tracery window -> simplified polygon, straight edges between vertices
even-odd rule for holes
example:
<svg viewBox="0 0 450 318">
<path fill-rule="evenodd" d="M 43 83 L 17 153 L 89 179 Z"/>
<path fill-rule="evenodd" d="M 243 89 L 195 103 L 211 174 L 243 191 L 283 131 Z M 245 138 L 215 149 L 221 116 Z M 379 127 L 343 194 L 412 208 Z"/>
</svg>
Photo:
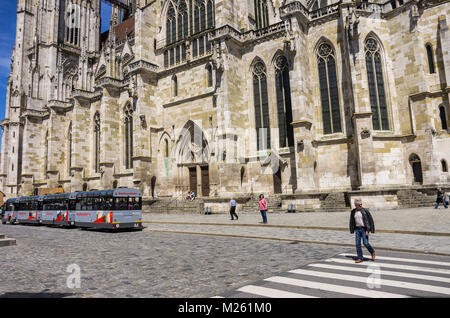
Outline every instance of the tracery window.
<svg viewBox="0 0 450 318">
<path fill-rule="evenodd" d="M 97 111 L 94 116 L 94 169 L 96 173 L 98 173 L 100 169 L 100 115 Z"/>
<path fill-rule="evenodd" d="M 129 103 L 125 106 L 124 113 L 124 118 L 125 116 L 124 123 L 125 145 L 125 169 L 129 169 L 133 168 L 133 163 L 132 159 L 133 155 L 133 114 L 134 110 L 132 105 L 133 104 Z"/>
<path fill-rule="evenodd" d="M 80 46 L 80 42 L 81 38 L 80 34 L 81 18 L 81 14 L 80 5 L 72 3 L 72 0 L 65 0 L 65 33 L 64 37 L 65 42 L 73 45 Z"/>
<path fill-rule="evenodd" d="M 288 63 L 286 56 L 280 55 L 275 59 L 275 74 L 276 88 L 277 102 L 278 116 L 279 138 L 279 148 L 288 147 L 294 147 L 294 137 L 293 128 L 291 124 L 293 119 L 292 117 L 291 94 Z"/>
<path fill-rule="evenodd" d="M 175 11 L 174 7 L 172 3 L 171 4 L 170 2 L 169 7 L 167 14 L 166 27 L 166 43 L 168 44 L 172 43 L 176 41 L 176 24 Z"/>
<path fill-rule="evenodd" d="M 271 143 L 270 140 L 270 127 L 269 110 L 268 99 L 267 80 L 266 67 L 262 61 L 257 61 L 253 67 L 253 87 L 254 97 L 255 119 L 255 124 L 257 135 L 257 150 L 262 150 L 270 148 Z"/>
<path fill-rule="evenodd" d="M 389 119 L 386 98 L 383 69 L 382 65 L 381 46 L 375 38 L 369 37 L 365 42 L 365 54 L 369 88 L 370 100 L 372 114 L 373 128 L 375 130 L 390 130 Z"/>
<path fill-rule="evenodd" d="M 267 0 L 254 0 L 255 17 L 256 23 L 256 27 L 257 29 L 261 29 L 269 26 L 269 16 L 268 11 Z"/>
<path fill-rule="evenodd" d="M 326 43 L 321 43 L 318 49 L 317 56 L 319 75 L 322 111 L 323 131 L 324 134 L 330 134 L 340 132 L 342 132 L 340 108 L 339 101 L 335 58 L 332 46 Z"/>
<path fill-rule="evenodd" d="M 177 41 L 184 41 L 175 47 L 166 49 L 164 53 L 164 63 L 165 67 L 173 66 L 174 64 L 178 64 L 185 61 L 187 57 L 187 49 L 185 40 L 198 34 L 198 36 L 190 40 L 192 48 L 192 56 L 195 57 L 211 52 L 211 45 L 206 34 L 201 34 L 210 29 L 214 28 L 214 0 L 178 0 L 169 2 L 166 20 L 166 45 L 171 45 Z"/>
</svg>

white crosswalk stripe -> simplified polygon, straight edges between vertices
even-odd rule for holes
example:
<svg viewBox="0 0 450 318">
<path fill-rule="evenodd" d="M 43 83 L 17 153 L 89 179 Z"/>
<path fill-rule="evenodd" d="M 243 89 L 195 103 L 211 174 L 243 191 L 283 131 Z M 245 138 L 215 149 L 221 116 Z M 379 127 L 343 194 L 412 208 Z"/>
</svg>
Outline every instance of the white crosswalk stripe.
<svg viewBox="0 0 450 318">
<path fill-rule="evenodd" d="M 376 262 L 377 265 L 381 267 L 406 270 L 427 272 L 439 274 L 450 275 L 450 270 L 437 268 L 433 268 L 417 266 L 413 266 L 401 264 L 397 264 L 387 263 Z M 333 258 L 325 260 L 328 262 L 334 262 L 346 264 L 354 264 L 354 261 L 349 259 L 344 259 Z M 365 266 L 363 262 L 358 265 Z"/>
<path fill-rule="evenodd" d="M 418 279 L 449 283 L 450 283 L 450 278 L 427 275 L 414 274 L 412 273 L 399 272 L 383 270 L 382 275 L 394 276 L 401 277 Z M 367 268 L 361 268 L 341 266 L 325 264 L 310 264 L 309 266 L 318 268 L 333 269 L 344 271 L 358 272 L 362 272 L 367 273 Z"/>
<path fill-rule="evenodd" d="M 321 262 L 310 264 L 302 268 L 289 271 L 282 275 L 267 278 L 256 285 L 243 286 L 230 294 L 237 293 L 266 297 L 275 298 L 351 297 L 392 298 L 425 297 L 450 297 L 450 261 L 446 262 L 444 257 L 433 260 L 419 259 L 415 257 L 407 258 L 408 254 L 403 254 L 399 257 L 393 254 L 389 255 L 377 255 L 376 261 L 365 262 L 357 264 L 350 257 L 355 257 L 353 254 L 344 253 Z"/>
<path fill-rule="evenodd" d="M 260 296 L 268 297 L 273 298 L 317 298 L 317 297 L 305 295 L 297 293 L 290 292 L 269 288 L 259 286 L 249 285 L 250 286 L 246 286 L 239 289 L 237 290 L 239 291 Z"/>
<path fill-rule="evenodd" d="M 445 266 L 450 267 L 450 262 L 444 262 L 434 261 L 415 259 L 410 259 L 393 257 L 379 256 L 377 256 L 376 259 L 381 260 L 396 261 L 412 263 L 427 264 L 432 265 Z M 348 254 L 344 253 L 338 255 L 343 256 L 356 257 L 356 254 Z"/>
<path fill-rule="evenodd" d="M 361 296 L 373 298 L 408 298 L 408 296 L 403 295 L 364 289 L 339 285 L 324 283 L 317 282 L 305 280 L 296 279 L 285 277 L 278 277 L 280 276 L 264 279 L 267 281 L 296 286 L 300 287 L 304 287 L 333 292 L 340 293 L 348 294 L 356 296 Z"/>
<path fill-rule="evenodd" d="M 450 295 L 450 288 L 441 287 L 422 284 L 410 283 L 401 281 L 387 280 L 389 279 L 381 279 L 381 284 L 385 286 L 389 286 L 401 288 L 412 289 L 416 290 L 443 294 Z M 294 270 L 288 272 L 292 273 L 299 274 L 310 276 L 327 278 L 334 279 L 351 281 L 353 282 L 368 283 L 368 277 L 364 277 L 352 275 L 347 275 L 307 270 L 297 269 L 299 270 Z"/>
</svg>

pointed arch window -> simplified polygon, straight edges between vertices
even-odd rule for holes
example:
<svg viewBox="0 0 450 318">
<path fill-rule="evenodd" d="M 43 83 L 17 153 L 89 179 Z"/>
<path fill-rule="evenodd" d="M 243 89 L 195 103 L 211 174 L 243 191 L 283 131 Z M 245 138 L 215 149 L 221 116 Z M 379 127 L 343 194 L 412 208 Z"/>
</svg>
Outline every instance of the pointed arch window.
<svg viewBox="0 0 450 318">
<path fill-rule="evenodd" d="M 257 29 L 261 29 L 269 26 L 269 16 L 268 11 L 267 0 L 254 0 L 255 17 L 256 23 L 256 27 Z"/>
<path fill-rule="evenodd" d="M 289 73 L 288 62 L 285 56 L 279 55 L 275 61 L 275 74 L 276 88 L 277 102 L 278 116 L 279 138 L 279 147 L 281 148 L 294 146 L 294 137 L 293 128 L 291 124 L 293 120 L 291 101 L 291 94 Z"/>
<path fill-rule="evenodd" d="M 327 43 L 322 43 L 318 48 L 317 56 L 319 76 L 322 110 L 323 132 L 325 134 L 330 134 L 340 132 L 342 132 L 341 118 L 339 101 L 336 68 L 334 52 L 331 46 Z"/>
<path fill-rule="evenodd" d="M 100 170 L 100 115 L 97 111 L 94 116 L 94 169 L 97 174 Z"/>
<path fill-rule="evenodd" d="M 369 88 L 370 100 L 372 114 L 373 128 L 375 130 L 388 130 L 390 129 L 388 112 L 386 98 L 383 69 L 382 64 L 381 47 L 378 41 L 374 37 L 369 37 L 365 42 L 365 54 Z"/>
<path fill-rule="evenodd" d="M 434 61 L 432 47 L 430 44 L 427 44 L 426 47 L 428 62 L 429 68 L 429 72 L 430 74 L 434 74 L 435 72 Z"/>
<path fill-rule="evenodd" d="M 166 44 L 170 44 L 176 41 L 176 24 L 175 11 L 174 6 L 170 2 L 169 7 L 167 14 L 166 27 Z"/>
<path fill-rule="evenodd" d="M 124 113 L 124 122 L 125 144 L 125 169 L 129 169 L 133 168 L 133 163 L 132 159 L 133 155 L 133 115 L 134 111 L 133 107 L 131 103 L 129 103 L 125 106 Z"/>
<path fill-rule="evenodd" d="M 255 124 L 257 135 L 257 150 L 264 150 L 270 148 L 271 143 L 270 140 L 270 125 L 269 110 L 268 99 L 267 80 L 266 67 L 262 61 L 257 61 L 254 65 L 252 70 L 253 72 L 253 89 L 254 97 L 255 119 Z"/>
<path fill-rule="evenodd" d="M 207 3 L 207 28 L 209 29 L 213 27 L 214 25 L 214 5 L 213 0 L 209 0 Z"/>
</svg>

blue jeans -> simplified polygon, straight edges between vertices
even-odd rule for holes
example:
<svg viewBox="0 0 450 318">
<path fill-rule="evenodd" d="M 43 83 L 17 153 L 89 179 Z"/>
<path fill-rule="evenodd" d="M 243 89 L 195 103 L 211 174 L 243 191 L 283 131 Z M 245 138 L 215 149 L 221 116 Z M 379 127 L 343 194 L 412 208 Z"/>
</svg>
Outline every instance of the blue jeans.
<svg viewBox="0 0 450 318">
<path fill-rule="evenodd" d="M 260 210 L 263 220 L 263 223 L 267 223 L 267 219 L 266 210 Z"/>
<path fill-rule="evenodd" d="M 441 200 L 441 201 L 436 202 L 435 209 L 437 209 L 439 205 L 439 203 L 441 203 L 442 202 L 445 208 L 449 208 L 448 207 L 445 200 Z"/>
<path fill-rule="evenodd" d="M 369 244 L 369 240 L 366 234 L 366 229 L 364 228 L 356 228 L 355 231 L 356 237 L 355 235 L 356 243 L 356 247 L 357 255 L 358 259 L 363 260 L 363 254 L 361 244 L 361 238 L 363 239 L 363 243 L 370 253 L 372 254 L 375 252 L 371 245 Z"/>
</svg>

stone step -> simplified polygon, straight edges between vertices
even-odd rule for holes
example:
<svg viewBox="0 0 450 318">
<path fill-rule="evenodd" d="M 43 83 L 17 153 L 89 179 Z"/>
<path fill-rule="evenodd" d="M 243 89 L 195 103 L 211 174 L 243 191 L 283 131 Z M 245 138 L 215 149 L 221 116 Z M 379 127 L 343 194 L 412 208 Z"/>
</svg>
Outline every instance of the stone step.
<svg viewBox="0 0 450 318">
<path fill-rule="evenodd" d="M 11 238 L 3 238 L 1 239 L 0 240 L 0 247 L 11 246 L 16 245 L 16 240 Z"/>
</svg>

